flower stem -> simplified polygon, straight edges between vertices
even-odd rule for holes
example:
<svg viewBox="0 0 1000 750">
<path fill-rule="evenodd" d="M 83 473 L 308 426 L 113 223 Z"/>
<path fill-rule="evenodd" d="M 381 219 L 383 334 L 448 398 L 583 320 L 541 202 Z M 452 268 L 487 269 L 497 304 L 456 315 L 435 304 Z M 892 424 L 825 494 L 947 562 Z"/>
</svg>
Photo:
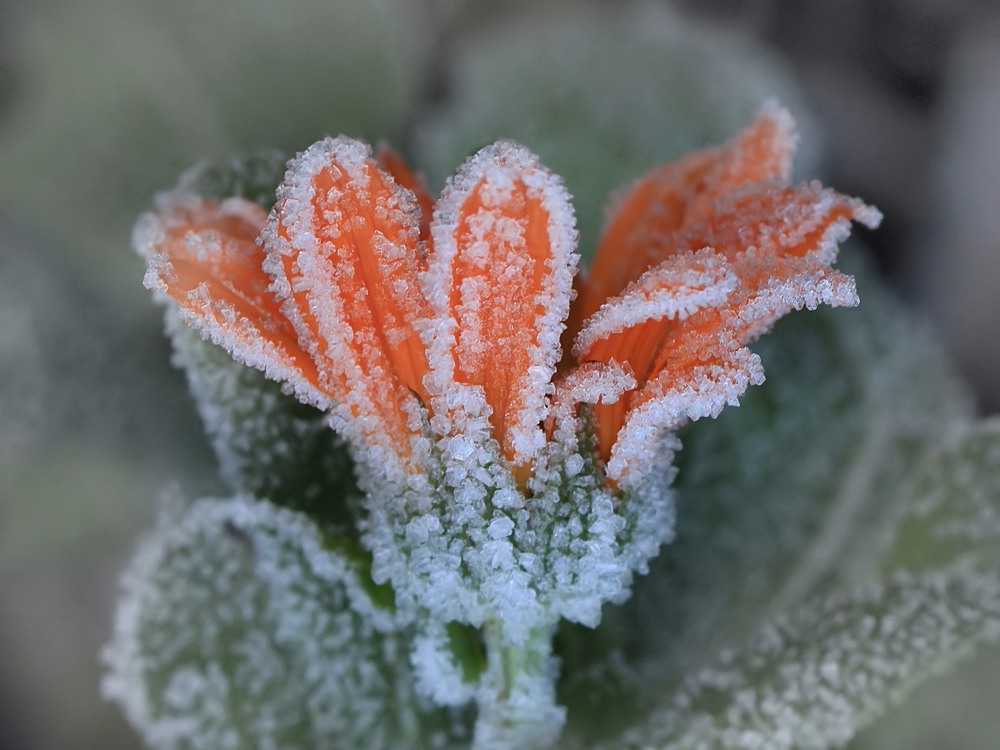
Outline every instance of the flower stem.
<svg viewBox="0 0 1000 750">
<path fill-rule="evenodd" d="M 479 709 L 473 746 L 476 750 L 499 750 L 506 748 L 540 749 L 552 746 L 557 739 L 565 719 L 565 709 L 555 704 L 555 681 L 558 670 L 557 660 L 552 656 L 551 649 L 554 626 L 548 625 L 532 630 L 523 642 L 515 643 L 505 637 L 501 622 L 491 621 L 484 626 L 484 638 L 487 654 L 487 666 L 482 676 L 477 696 Z"/>
</svg>

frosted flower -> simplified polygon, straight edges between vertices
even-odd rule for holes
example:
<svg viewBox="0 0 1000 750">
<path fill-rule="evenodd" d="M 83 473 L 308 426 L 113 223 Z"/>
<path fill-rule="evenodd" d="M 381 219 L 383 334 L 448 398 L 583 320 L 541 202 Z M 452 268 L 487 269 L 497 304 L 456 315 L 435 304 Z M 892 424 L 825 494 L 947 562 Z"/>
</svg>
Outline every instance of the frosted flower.
<svg viewBox="0 0 1000 750">
<path fill-rule="evenodd" d="M 857 304 L 853 279 L 830 268 L 853 219 L 873 228 L 881 220 L 878 211 L 814 183 L 788 185 L 795 128 L 787 111 L 767 104 L 754 122 L 724 147 L 701 151 L 646 173 L 616 201 L 589 273 L 578 275 L 573 209 L 562 182 L 521 145 L 500 141 L 481 150 L 460 167 L 436 202 L 397 156 L 344 137 L 322 139 L 291 161 L 271 213 L 238 197 L 215 203 L 190 194 L 169 196 L 137 227 L 136 244 L 150 262 L 145 285 L 175 300 L 184 319 L 245 364 L 261 369 L 301 400 L 323 409 L 351 447 L 368 500 L 365 535 L 376 579 L 391 581 L 402 602 L 477 624 L 498 617 L 515 637 L 556 614 L 594 624 L 602 602 L 620 597 L 632 570 L 640 569 L 670 535 L 667 499 L 673 431 L 688 420 L 714 415 L 764 378 L 760 362 L 746 347 L 792 308 Z"/>
</svg>

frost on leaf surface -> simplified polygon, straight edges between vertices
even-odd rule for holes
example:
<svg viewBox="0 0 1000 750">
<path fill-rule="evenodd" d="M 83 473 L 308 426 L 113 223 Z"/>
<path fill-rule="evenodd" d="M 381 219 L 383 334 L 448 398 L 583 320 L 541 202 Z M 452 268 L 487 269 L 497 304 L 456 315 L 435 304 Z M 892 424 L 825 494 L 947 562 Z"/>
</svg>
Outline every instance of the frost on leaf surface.
<svg viewBox="0 0 1000 750">
<path fill-rule="evenodd" d="M 414 693 L 408 660 L 409 639 L 385 604 L 371 599 L 357 567 L 325 546 L 315 526 L 302 515 L 259 501 L 238 497 L 228 500 L 201 500 L 190 506 L 178 520 L 165 520 L 143 543 L 125 576 L 112 639 L 102 654 L 108 669 L 103 685 L 104 694 L 117 702 L 150 746 L 157 748 L 330 748 L 447 747 L 465 735 L 466 725 L 461 714 L 431 707 Z"/>
<path fill-rule="evenodd" d="M 590 724 L 596 706 L 614 705 L 623 725 L 642 713 L 644 697 L 673 690 L 682 676 L 712 660 L 720 647 L 741 643 L 772 618 L 815 594 L 851 588 L 880 578 L 900 515 L 915 500 L 912 481 L 926 461 L 939 453 L 944 436 L 972 420 L 971 405 L 936 346 L 895 305 L 857 262 L 846 266 L 857 277 L 862 306 L 851 311 L 820 309 L 783 320 L 755 346 L 767 370 L 767 382 L 744 395 L 740 408 L 726 411 L 715 421 L 694 423 L 679 433 L 684 448 L 678 455 L 676 538 L 651 565 L 651 573 L 636 580 L 632 598 L 621 607 L 606 607 L 597 631 L 564 626 L 556 650 L 565 659 L 560 699 L 569 706 L 569 732 L 603 732 L 607 727 Z"/>
<path fill-rule="evenodd" d="M 623 750 L 631 748 L 658 748 L 662 750 L 821 750 L 838 747 L 922 681 L 984 641 L 1000 637 L 1000 583 L 995 575 L 981 578 L 927 574 L 919 576 L 897 575 L 883 586 L 870 586 L 808 604 L 768 626 L 747 644 L 721 653 L 720 657 L 684 681 L 677 693 L 649 711 L 647 720 L 601 747 Z"/>
<path fill-rule="evenodd" d="M 356 536 L 356 522 L 360 492 L 355 484 L 353 464 L 342 441 L 329 427 L 322 412 L 281 392 L 281 387 L 257 371 L 237 363 L 224 351 L 178 322 L 169 311 L 167 325 L 174 347 L 174 362 L 185 369 L 192 394 L 218 461 L 220 475 L 233 491 L 270 499 L 277 504 L 303 511 L 330 531 Z"/>
<path fill-rule="evenodd" d="M 914 499 L 904 507 L 895 538 L 883 564 L 888 568 L 902 566 L 912 570 L 944 566 L 975 570 L 995 570 L 1000 562 L 1000 421 L 995 418 L 952 431 L 946 438 L 937 454 L 931 457 L 914 479 Z"/>
</svg>

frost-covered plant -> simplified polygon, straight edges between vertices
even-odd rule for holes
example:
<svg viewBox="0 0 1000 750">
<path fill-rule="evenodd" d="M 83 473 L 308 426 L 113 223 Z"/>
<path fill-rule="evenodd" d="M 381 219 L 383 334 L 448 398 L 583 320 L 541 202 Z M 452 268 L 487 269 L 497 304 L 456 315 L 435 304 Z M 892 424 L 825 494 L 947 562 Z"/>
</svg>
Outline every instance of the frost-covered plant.
<svg viewBox="0 0 1000 750">
<path fill-rule="evenodd" d="M 919 680 L 1000 629 L 997 559 L 1000 429 L 975 422 L 935 351 L 874 288 L 858 311 L 815 310 L 857 304 L 855 278 L 831 268 L 853 220 L 875 228 L 878 211 L 813 183 L 789 184 L 795 129 L 790 114 L 773 102 L 728 143 L 649 170 L 615 199 L 591 264 L 580 270 L 573 208 L 562 182 L 522 145 L 499 141 L 468 158 L 436 200 L 395 153 L 343 137 L 324 139 L 289 161 L 275 155 L 194 169 L 135 228 L 135 246 L 148 262 L 146 283 L 165 304 L 177 361 L 186 371 L 232 497 L 168 502 L 125 577 L 104 687 L 153 747 L 463 747 L 822 748 L 840 745 Z M 785 323 L 753 353 L 747 348 L 790 310 L 814 309 Z"/>
</svg>

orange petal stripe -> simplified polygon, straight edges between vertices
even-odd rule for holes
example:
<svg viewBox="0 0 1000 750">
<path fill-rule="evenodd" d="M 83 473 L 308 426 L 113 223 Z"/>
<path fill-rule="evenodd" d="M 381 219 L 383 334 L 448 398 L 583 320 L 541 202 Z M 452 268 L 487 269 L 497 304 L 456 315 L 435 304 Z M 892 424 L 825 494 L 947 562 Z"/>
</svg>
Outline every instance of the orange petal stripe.
<svg viewBox="0 0 1000 750">
<path fill-rule="evenodd" d="M 399 187 L 390 175 L 377 168 L 366 145 L 343 137 L 319 142 L 291 162 L 263 237 L 267 257 L 265 267 L 272 275 L 275 288 L 284 301 L 282 308 L 331 390 L 339 390 L 339 400 L 348 406 L 360 436 L 404 456 L 409 455 L 409 438 L 415 431 L 404 406 L 411 393 L 428 402 L 422 379 L 428 368 L 423 347 L 413 323 L 428 314 L 418 281 L 421 265 L 418 252 L 420 213 L 412 193 Z"/>
<path fill-rule="evenodd" d="M 687 224 L 707 218 L 717 198 L 745 184 L 771 180 L 788 181 L 795 144 L 794 124 L 790 115 L 778 106 L 770 104 L 765 106 L 754 122 L 723 147 L 695 152 L 678 161 L 654 168 L 638 179 L 613 210 L 592 263 L 584 291 L 575 304 L 581 309 L 574 319 L 585 320 L 607 299 L 621 293 L 628 283 L 666 258 L 673 247 L 670 236 Z"/>
<path fill-rule="evenodd" d="M 432 283 L 447 306 L 445 313 L 453 322 L 454 382 L 481 386 L 491 412 L 490 425 L 504 455 L 515 467 L 526 465 L 545 442 L 541 428 L 554 371 L 560 356 L 559 340 L 568 311 L 575 264 L 573 218 L 569 198 L 558 178 L 543 169 L 532 154 L 516 144 L 498 143 L 484 149 L 469 160 L 448 187 L 438 206 L 442 224 L 434 226 L 435 256 L 431 262 Z"/>
<path fill-rule="evenodd" d="M 168 294 L 179 304 L 184 317 L 242 363 L 262 369 L 270 378 L 289 382 L 299 398 L 318 406 L 328 406 L 330 393 L 322 388 L 314 363 L 298 346 L 294 330 L 280 311 L 280 304 L 269 288 L 271 279 L 261 268 L 264 254 L 255 241 L 265 223 L 267 215 L 258 205 L 239 198 L 231 198 L 222 203 L 189 198 L 166 205 L 158 216 L 146 216 L 137 231 L 137 244 L 150 262 L 145 285 Z"/>
</svg>

